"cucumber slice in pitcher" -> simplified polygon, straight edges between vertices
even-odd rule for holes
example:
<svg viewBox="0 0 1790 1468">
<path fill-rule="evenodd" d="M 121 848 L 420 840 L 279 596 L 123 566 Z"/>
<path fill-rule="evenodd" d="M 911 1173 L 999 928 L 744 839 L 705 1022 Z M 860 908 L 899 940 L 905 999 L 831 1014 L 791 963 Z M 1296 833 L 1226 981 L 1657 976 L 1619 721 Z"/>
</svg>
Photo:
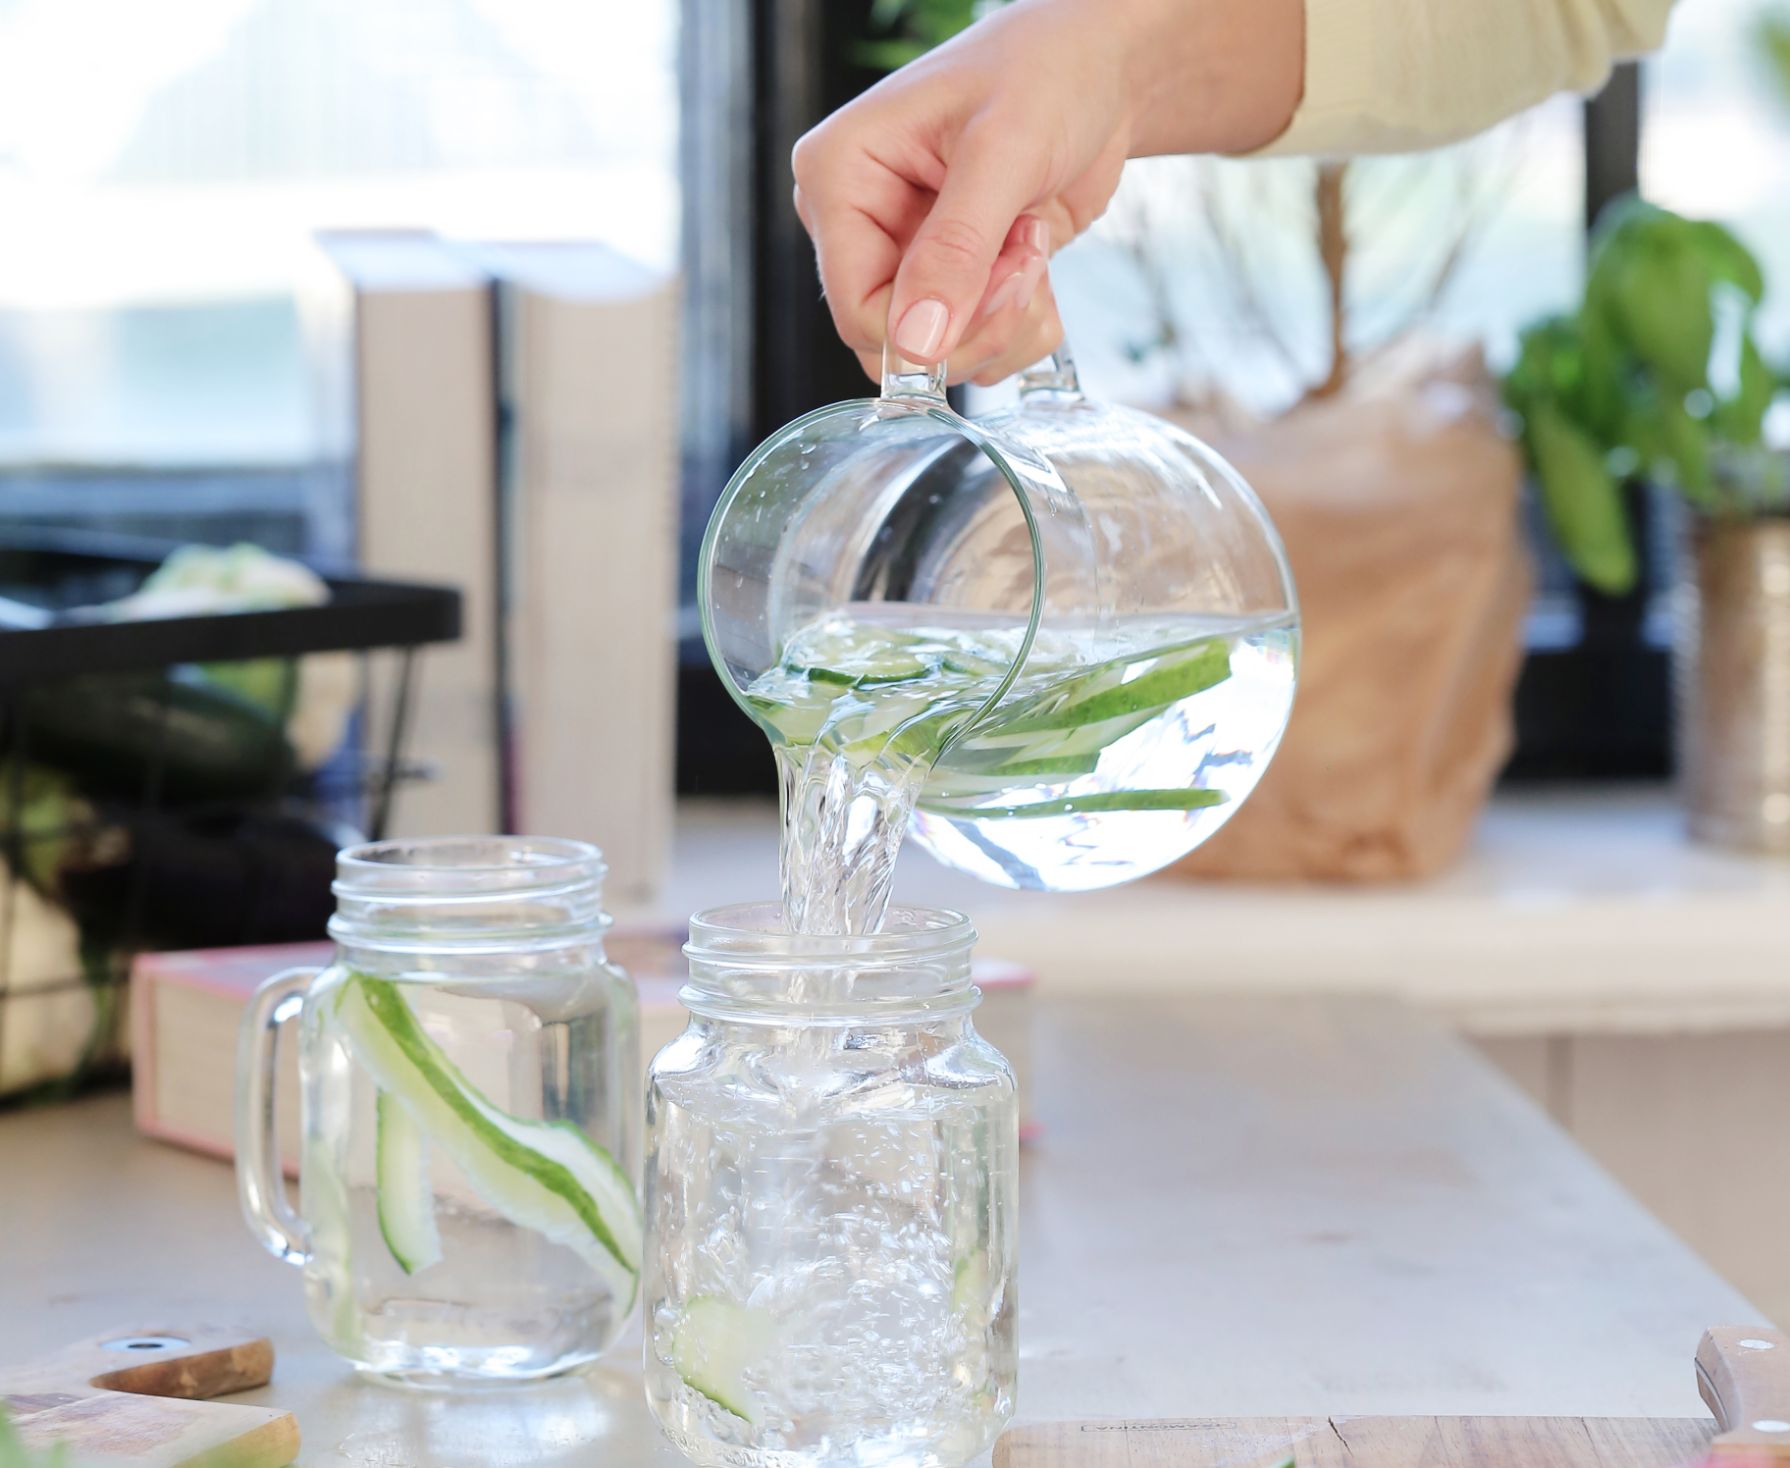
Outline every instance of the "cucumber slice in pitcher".
<svg viewBox="0 0 1790 1468">
<path fill-rule="evenodd" d="M 378 1085 L 408 1107 L 424 1135 L 448 1154 L 481 1197 L 507 1219 L 575 1250 L 607 1281 L 624 1309 L 631 1307 L 637 1287 L 643 1240 L 643 1222 L 632 1184 L 610 1154 L 569 1123 L 522 1119 L 498 1108 L 470 1083 L 425 1031 L 394 982 L 354 972 L 336 993 L 336 1015 L 359 1061 Z"/>
<path fill-rule="evenodd" d="M 911 681 L 937 672 L 939 660 L 902 652 L 892 651 L 874 658 L 862 659 L 847 668 L 808 666 L 803 669 L 810 681 L 850 688 L 883 685 Z"/>
<path fill-rule="evenodd" d="M 762 1410 L 743 1381 L 745 1369 L 762 1354 L 769 1337 L 769 1326 L 763 1312 L 718 1295 L 700 1295 L 687 1300 L 673 1329 L 671 1345 L 672 1364 L 685 1384 L 718 1406 L 756 1427 L 762 1424 Z"/>
<path fill-rule="evenodd" d="M 1074 683 L 1049 691 L 1055 706 L 1000 722 L 998 732 L 1007 734 L 1065 730 L 1162 709 L 1218 684 L 1231 675 L 1229 652 L 1223 641 L 1213 640 L 1185 655 L 1157 666 L 1133 679 L 1078 697 Z"/>
<path fill-rule="evenodd" d="M 1129 811 L 1166 811 L 1183 812 L 1207 808 L 1225 803 L 1229 798 L 1224 791 L 1204 788 L 1097 792 L 1080 796 L 1069 796 L 1030 803 L 989 806 L 947 804 L 949 796 L 937 799 L 928 795 L 919 802 L 921 810 L 954 818 L 999 819 L 1035 818 Z"/>
<path fill-rule="evenodd" d="M 376 1183 L 377 1213 L 380 1230 L 391 1254 L 408 1276 L 440 1261 L 442 1252 L 429 1176 L 427 1141 L 406 1107 L 390 1093 L 381 1089 L 376 1096 Z"/>
</svg>

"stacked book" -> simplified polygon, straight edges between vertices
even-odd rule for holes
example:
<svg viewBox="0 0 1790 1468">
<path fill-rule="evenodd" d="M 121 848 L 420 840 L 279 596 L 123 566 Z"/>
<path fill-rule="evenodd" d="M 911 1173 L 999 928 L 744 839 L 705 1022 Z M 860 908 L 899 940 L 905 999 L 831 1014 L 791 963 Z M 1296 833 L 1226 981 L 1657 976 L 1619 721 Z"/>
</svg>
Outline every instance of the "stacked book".
<svg viewBox="0 0 1790 1468">
<path fill-rule="evenodd" d="M 671 820 L 678 482 L 675 378 L 677 291 L 674 279 L 591 244 L 466 245 L 411 231 L 324 233 L 316 282 L 304 294 L 304 318 L 331 474 L 323 495 L 352 505 L 332 541 L 371 572 L 455 585 L 464 593 L 464 641 L 423 659 L 407 745 L 435 776 L 405 791 L 396 808 L 395 835 L 505 831 L 591 839 L 606 851 L 612 904 L 649 901 L 665 862 Z M 375 749 L 389 730 L 366 729 L 362 738 Z"/>
</svg>

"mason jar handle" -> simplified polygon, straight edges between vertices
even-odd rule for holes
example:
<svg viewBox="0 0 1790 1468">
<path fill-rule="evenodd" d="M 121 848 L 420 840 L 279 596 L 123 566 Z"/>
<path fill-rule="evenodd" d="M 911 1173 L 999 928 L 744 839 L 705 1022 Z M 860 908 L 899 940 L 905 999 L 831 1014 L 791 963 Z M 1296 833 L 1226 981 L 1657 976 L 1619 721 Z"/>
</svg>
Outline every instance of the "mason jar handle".
<svg viewBox="0 0 1790 1468">
<path fill-rule="evenodd" d="M 1066 336 L 1055 352 L 1022 372 L 1019 378 L 1019 388 L 1022 395 L 1043 391 L 1081 396 L 1078 374 L 1070 346 Z"/>
<path fill-rule="evenodd" d="M 306 967 L 286 970 L 266 980 L 253 994 L 240 1029 L 237 1054 L 235 1134 L 236 1174 L 241 1208 L 251 1230 L 269 1252 L 287 1262 L 303 1266 L 310 1257 L 309 1229 L 288 1200 L 276 1136 L 275 1085 L 279 1033 L 285 1022 L 298 1016 L 304 1007 L 306 991 L 321 969 Z"/>
<path fill-rule="evenodd" d="M 889 341 L 885 340 L 882 353 L 882 371 L 881 394 L 882 398 L 923 398 L 945 402 L 946 365 L 943 361 L 931 366 L 909 362 L 902 358 Z"/>
</svg>

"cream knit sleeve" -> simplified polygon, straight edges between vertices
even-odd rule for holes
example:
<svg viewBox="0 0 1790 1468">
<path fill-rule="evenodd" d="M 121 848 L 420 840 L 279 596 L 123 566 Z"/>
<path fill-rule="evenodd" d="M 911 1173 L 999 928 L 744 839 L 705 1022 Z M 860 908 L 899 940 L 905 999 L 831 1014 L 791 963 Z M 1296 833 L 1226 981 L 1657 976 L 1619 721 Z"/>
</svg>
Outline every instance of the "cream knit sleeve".
<svg viewBox="0 0 1790 1468">
<path fill-rule="evenodd" d="M 1672 0 L 1306 0 L 1305 95 L 1287 132 L 1261 152 L 1325 156 L 1417 150 L 1467 136 L 1562 90 L 1589 92 L 1600 86 L 1615 61 L 1661 45 Z"/>
</svg>

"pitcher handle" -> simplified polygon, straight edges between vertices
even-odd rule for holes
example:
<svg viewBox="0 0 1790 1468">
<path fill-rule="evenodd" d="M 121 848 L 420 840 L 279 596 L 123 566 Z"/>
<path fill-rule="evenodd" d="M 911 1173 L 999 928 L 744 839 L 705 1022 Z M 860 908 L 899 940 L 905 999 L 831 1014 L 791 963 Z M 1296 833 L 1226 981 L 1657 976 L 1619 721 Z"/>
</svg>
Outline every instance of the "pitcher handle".
<svg viewBox="0 0 1790 1468">
<path fill-rule="evenodd" d="M 1055 352 L 1019 374 L 1019 390 L 1023 396 L 1042 391 L 1078 396 L 1082 396 L 1078 375 L 1070 345 L 1066 336 Z"/>
<path fill-rule="evenodd" d="M 239 1033 L 236 1076 L 235 1148 L 238 1192 L 243 1214 L 252 1232 L 269 1252 L 288 1262 L 303 1266 L 310 1257 L 309 1230 L 288 1199 L 276 1140 L 275 1084 L 279 1032 L 284 1024 L 302 1011 L 306 991 L 321 970 L 312 966 L 285 970 L 262 983 L 251 998 Z"/>
<path fill-rule="evenodd" d="M 882 352 L 882 377 L 880 395 L 883 399 L 904 398 L 922 398 L 945 403 L 946 364 L 942 361 L 931 366 L 909 362 L 902 358 L 890 342 L 885 340 Z"/>
</svg>

